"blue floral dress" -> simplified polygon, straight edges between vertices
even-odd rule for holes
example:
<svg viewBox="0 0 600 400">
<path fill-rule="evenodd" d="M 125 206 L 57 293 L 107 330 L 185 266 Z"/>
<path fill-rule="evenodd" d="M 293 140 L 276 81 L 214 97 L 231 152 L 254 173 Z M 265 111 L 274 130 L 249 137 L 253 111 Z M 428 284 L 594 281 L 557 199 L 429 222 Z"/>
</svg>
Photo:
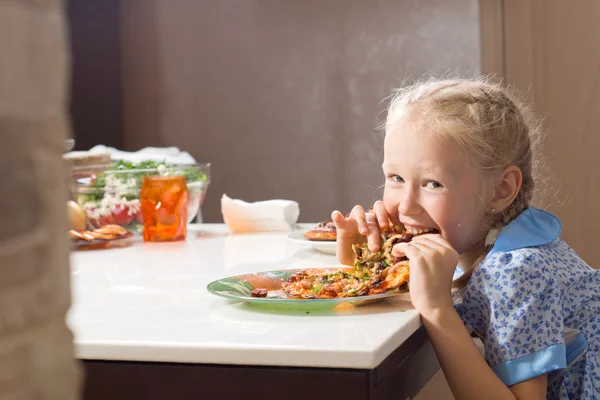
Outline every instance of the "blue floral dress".
<svg viewBox="0 0 600 400">
<path fill-rule="evenodd" d="M 467 286 L 462 292 L 457 308 L 464 322 L 483 341 L 487 362 L 507 387 L 543 374 L 548 374 L 548 399 L 600 399 L 600 270 L 591 269 L 560 237 L 561 223 L 555 215 L 533 208 L 528 208 L 501 231 L 492 249 L 486 258 L 475 270 Z"/>
</svg>

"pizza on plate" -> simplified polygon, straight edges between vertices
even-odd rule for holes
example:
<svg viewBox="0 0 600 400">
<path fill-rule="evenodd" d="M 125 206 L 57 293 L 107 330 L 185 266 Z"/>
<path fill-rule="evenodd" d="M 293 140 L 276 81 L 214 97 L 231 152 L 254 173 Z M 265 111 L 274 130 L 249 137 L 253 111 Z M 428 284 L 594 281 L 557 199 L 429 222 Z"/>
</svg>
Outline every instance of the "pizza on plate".
<svg viewBox="0 0 600 400">
<path fill-rule="evenodd" d="M 336 241 L 337 235 L 337 230 L 334 222 L 330 221 L 321 222 L 311 229 L 305 232 L 304 236 L 307 240 L 316 241 Z"/>
<path fill-rule="evenodd" d="M 305 271 L 290 276 L 287 281 L 282 283 L 283 289 L 288 297 L 302 299 L 322 299 L 352 297 L 379 294 L 391 291 L 407 291 L 410 274 L 409 263 L 406 258 L 395 258 L 392 254 L 392 248 L 397 243 L 410 241 L 414 235 L 407 233 L 399 233 L 391 229 L 381 232 L 381 249 L 376 252 L 370 251 L 366 243 L 353 244 L 353 251 L 355 255 L 354 270 L 341 270 L 326 273 L 310 274 Z"/>
</svg>

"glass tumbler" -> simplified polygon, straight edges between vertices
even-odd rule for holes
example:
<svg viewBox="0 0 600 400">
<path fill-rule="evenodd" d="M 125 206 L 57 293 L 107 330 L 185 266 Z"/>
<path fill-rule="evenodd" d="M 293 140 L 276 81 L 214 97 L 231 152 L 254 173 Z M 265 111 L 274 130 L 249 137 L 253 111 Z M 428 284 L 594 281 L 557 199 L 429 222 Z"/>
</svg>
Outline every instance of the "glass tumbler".
<svg viewBox="0 0 600 400">
<path fill-rule="evenodd" d="M 143 239 L 148 242 L 155 242 L 176 241 L 185 240 L 187 227 L 187 188 L 185 177 L 181 176 L 147 176 L 143 179 L 140 197 L 142 214 L 144 222 Z"/>
</svg>

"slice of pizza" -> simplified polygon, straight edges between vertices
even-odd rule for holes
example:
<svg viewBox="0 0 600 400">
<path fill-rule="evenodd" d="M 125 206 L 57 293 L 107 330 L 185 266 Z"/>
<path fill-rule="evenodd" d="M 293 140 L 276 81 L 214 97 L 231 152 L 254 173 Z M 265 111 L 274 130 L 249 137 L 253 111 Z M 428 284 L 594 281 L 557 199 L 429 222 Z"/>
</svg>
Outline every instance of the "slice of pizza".
<svg viewBox="0 0 600 400">
<path fill-rule="evenodd" d="M 369 280 L 370 284 L 370 289 L 369 294 L 377 294 L 396 289 L 408 284 L 409 278 L 409 263 L 406 257 L 401 258 L 397 258 L 392 255 L 392 249 L 395 244 L 412 240 L 413 235 L 409 233 L 398 233 L 398 231 L 389 229 L 381 232 L 381 246 L 379 251 L 374 252 L 368 249 L 367 243 L 361 243 L 353 245 L 353 249 L 355 256 L 354 262 L 355 274 L 358 277 Z"/>
<path fill-rule="evenodd" d="M 305 232 L 304 236 L 307 240 L 316 241 L 335 241 L 337 237 L 337 231 L 335 223 L 331 221 L 325 221 L 319 223 L 311 229 Z"/>
<path fill-rule="evenodd" d="M 359 279 L 351 272 L 340 271 L 329 273 L 309 274 L 302 272 L 292 275 L 287 281 L 282 284 L 284 292 L 290 297 L 306 299 L 322 299 L 344 297 L 351 297 L 360 295 L 364 295 L 368 293 L 368 283 L 364 280 Z"/>
<path fill-rule="evenodd" d="M 352 245 L 355 256 L 354 271 L 337 271 L 332 273 L 310 274 L 303 272 L 292 275 L 282 286 L 285 293 L 292 298 L 312 299 L 351 297 L 378 294 L 394 290 L 407 289 L 409 278 L 409 261 L 405 258 L 396 258 L 391 254 L 393 246 L 397 243 L 410 241 L 414 235 L 407 233 L 397 233 L 402 229 L 395 230 L 389 229 L 381 233 L 381 241 L 382 245 L 380 251 L 374 252 L 370 251 L 366 243 Z"/>
</svg>

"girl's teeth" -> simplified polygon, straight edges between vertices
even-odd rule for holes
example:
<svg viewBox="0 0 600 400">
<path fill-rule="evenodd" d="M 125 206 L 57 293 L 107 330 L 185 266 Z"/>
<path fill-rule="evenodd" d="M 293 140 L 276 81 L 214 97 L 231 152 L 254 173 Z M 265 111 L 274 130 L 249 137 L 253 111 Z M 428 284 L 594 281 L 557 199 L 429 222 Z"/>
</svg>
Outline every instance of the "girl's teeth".
<svg viewBox="0 0 600 400">
<path fill-rule="evenodd" d="M 426 228 L 428 229 L 408 229 L 410 233 L 411 233 L 414 235 L 419 235 L 425 233 L 431 232 L 433 230 L 430 228 Z"/>
</svg>

